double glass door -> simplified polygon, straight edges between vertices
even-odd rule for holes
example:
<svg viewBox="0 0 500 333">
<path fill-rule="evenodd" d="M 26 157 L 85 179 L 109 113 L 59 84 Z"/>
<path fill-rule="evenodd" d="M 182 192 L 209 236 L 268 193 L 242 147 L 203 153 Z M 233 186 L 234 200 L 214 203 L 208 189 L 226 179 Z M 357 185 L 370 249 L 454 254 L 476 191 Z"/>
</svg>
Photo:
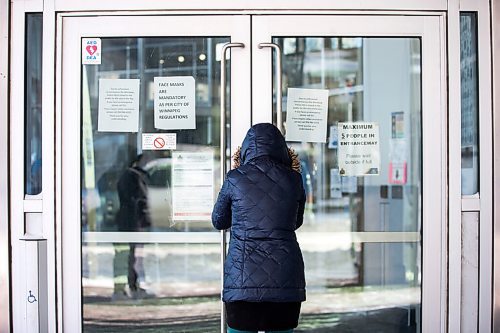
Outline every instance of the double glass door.
<svg viewBox="0 0 500 333">
<path fill-rule="evenodd" d="M 437 331 L 441 325 L 442 247 L 444 172 L 441 42 L 442 24 L 438 16 L 266 15 L 190 16 L 122 16 L 62 17 L 61 87 L 62 217 L 62 322 L 65 330 L 91 332 L 224 332 L 224 319 L 220 296 L 226 235 L 213 229 L 209 217 L 225 171 L 231 167 L 230 158 L 252 124 L 269 121 L 280 127 L 289 145 L 299 154 L 307 197 L 304 226 L 297 232 L 306 267 L 307 294 L 297 332 L 404 332 Z"/>
</svg>

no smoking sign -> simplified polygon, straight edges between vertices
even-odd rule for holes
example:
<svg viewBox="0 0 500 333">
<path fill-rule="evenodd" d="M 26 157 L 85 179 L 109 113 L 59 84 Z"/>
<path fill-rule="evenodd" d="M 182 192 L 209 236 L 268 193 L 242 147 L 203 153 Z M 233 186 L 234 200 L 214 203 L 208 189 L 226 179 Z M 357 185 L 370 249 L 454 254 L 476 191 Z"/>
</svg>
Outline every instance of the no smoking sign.
<svg viewBox="0 0 500 333">
<path fill-rule="evenodd" d="M 156 149 L 162 149 L 165 145 L 165 141 L 162 137 L 158 137 L 154 139 L 153 144 Z"/>
<path fill-rule="evenodd" d="M 142 133 L 142 150 L 176 150 L 176 133 Z"/>
</svg>

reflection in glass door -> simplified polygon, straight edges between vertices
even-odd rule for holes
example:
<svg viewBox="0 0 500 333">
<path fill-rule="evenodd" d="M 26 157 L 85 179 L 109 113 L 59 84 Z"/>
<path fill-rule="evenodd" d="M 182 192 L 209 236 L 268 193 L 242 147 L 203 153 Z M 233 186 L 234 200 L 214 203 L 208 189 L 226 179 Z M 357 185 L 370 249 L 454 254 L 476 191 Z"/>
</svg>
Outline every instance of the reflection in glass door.
<svg viewBox="0 0 500 333">
<path fill-rule="evenodd" d="M 254 104 L 254 117 L 261 121 L 282 119 L 281 127 L 289 145 L 299 154 L 307 200 L 303 226 L 297 231 L 306 266 L 307 300 L 303 305 L 298 330 L 310 332 L 419 332 L 423 330 L 422 311 L 422 295 L 426 286 L 436 282 L 423 279 L 423 245 L 421 234 L 440 229 L 438 213 L 431 231 L 423 226 L 423 177 L 422 168 L 429 156 L 423 155 L 422 99 L 422 36 L 407 37 L 397 30 L 398 24 L 384 31 L 383 24 L 377 25 L 379 31 L 367 29 L 369 19 L 342 18 L 351 26 L 360 23 L 356 28 L 342 29 L 341 17 L 259 17 L 253 24 L 256 43 L 271 42 L 281 49 L 281 87 L 271 87 L 270 83 L 276 84 L 276 56 L 253 47 L 254 62 L 261 63 L 264 75 L 254 70 L 254 81 L 267 79 L 267 84 L 254 85 Z M 297 138 L 297 131 L 303 137 L 322 130 L 319 104 L 323 103 L 326 110 L 324 140 Z M 377 128 L 370 140 L 362 140 L 363 133 L 351 132 L 350 139 L 345 131 L 357 126 Z M 372 146 L 369 148 L 354 148 L 346 152 L 344 145 Z M 282 103 L 282 117 L 276 115 L 277 103 Z M 439 266 L 439 256 L 425 259 Z M 373 166 L 363 171 L 358 166 L 364 163 Z M 277 100 L 276 88 L 281 90 L 282 100 Z M 440 114 L 439 107 L 433 106 L 433 114 Z M 425 246 L 439 248 L 439 242 Z M 323 93 L 327 96 L 323 102 L 318 96 Z M 438 184 L 434 184 L 436 191 L 441 191 Z M 399 36 L 390 36 L 396 30 Z"/>
<path fill-rule="evenodd" d="M 244 61 L 248 56 L 226 61 L 227 87 L 221 87 L 222 46 L 233 40 L 247 42 L 249 24 L 247 17 L 204 17 L 210 28 L 196 26 L 197 17 L 123 17 L 65 18 L 64 50 L 63 75 L 63 143 L 78 142 L 79 151 L 63 147 L 63 227 L 64 325 L 68 331 L 101 332 L 215 332 L 221 330 L 221 233 L 213 228 L 210 219 L 214 201 L 221 185 L 220 172 L 223 163 L 228 163 L 232 144 L 249 126 L 249 108 L 239 107 L 242 113 L 237 119 L 230 114 L 236 103 L 230 99 L 238 97 L 240 104 L 246 100 L 242 82 L 248 82 L 249 65 Z M 225 89 L 227 97 L 225 123 L 221 126 L 221 93 Z M 247 66 L 247 73 L 232 68 L 237 64 Z M 226 150 L 220 147 L 225 140 Z"/>
</svg>

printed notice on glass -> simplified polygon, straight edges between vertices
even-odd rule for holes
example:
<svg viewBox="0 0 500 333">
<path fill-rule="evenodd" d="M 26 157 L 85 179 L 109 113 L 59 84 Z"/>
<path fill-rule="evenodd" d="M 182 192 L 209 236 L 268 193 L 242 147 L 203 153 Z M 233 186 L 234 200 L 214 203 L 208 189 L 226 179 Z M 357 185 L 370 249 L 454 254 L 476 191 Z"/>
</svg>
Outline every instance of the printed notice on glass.
<svg viewBox="0 0 500 333">
<path fill-rule="evenodd" d="M 342 198 L 341 183 L 341 177 L 339 173 L 339 169 L 337 168 L 331 168 L 330 171 L 330 198 L 335 199 Z"/>
<path fill-rule="evenodd" d="M 342 187 L 342 192 L 347 193 L 357 193 L 357 177 L 353 176 L 343 176 L 345 177 L 340 177 L 342 178 L 341 183 L 342 181 L 341 189 Z"/>
<path fill-rule="evenodd" d="M 338 126 L 336 125 L 332 125 L 334 126 L 330 126 L 330 134 L 328 144 L 328 148 L 333 149 L 337 149 L 338 147 Z"/>
<path fill-rule="evenodd" d="M 176 133 L 142 133 L 142 150 L 176 150 Z"/>
<path fill-rule="evenodd" d="M 327 89 L 308 89 L 288 88 L 287 111 L 287 118 L 286 141 L 316 142 L 326 142 L 327 128 L 328 97 L 329 93 Z"/>
<path fill-rule="evenodd" d="M 99 79 L 99 95 L 98 118 L 98 131 L 103 132 L 138 132 L 139 118 L 139 93 L 140 79 Z"/>
<path fill-rule="evenodd" d="M 211 213 L 213 208 L 214 178 L 214 166 L 213 153 L 209 152 L 173 152 L 172 157 L 172 195 L 173 217 L 173 221 L 207 221 L 211 220 Z"/>
<path fill-rule="evenodd" d="M 158 129 L 164 129 L 168 130 L 179 129 L 196 129 L 195 108 L 195 79 L 191 76 L 177 76 L 175 77 L 154 77 L 154 127 Z"/>
<path fill-rule="evenodd" d="M 391 117 L 392 138 L 395 139 L 400 139 L 404 138 L 404 114 L 403 110 L 398 112 L 392 112 Z"/>
<path fill-rule="evenodd" d="M 378 123 L 372 122 L 346 122 L 338 124 L 338 134 L 339 138 L 338 155 L 338 159 L 340 171 L 340 175 L 345 176 L 358 176 L 379 175 L 380 171 L 380 163 L 379 128 Z"/>
</svg>

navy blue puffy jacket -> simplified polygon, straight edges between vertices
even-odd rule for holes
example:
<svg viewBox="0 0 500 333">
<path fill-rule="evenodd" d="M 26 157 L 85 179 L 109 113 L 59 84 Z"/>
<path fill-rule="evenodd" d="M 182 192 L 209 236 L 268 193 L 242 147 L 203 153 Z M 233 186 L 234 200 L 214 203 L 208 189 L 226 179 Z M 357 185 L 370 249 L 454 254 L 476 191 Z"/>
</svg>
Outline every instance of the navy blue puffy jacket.
<svg viewBox="0 0 500 333">
<path fill-rule="evenodd" d="M 212 222 L 215 228 L 221 230 L 231 228 L 231 236 L 227 258 L 224 269 L 224 283 L 223 298 L 224 302 L 239 301 L 293 302 L 305 300 L 305 289 L 304 266 L 301 251 L 296 239 L 295 230 L 302 225 L 305 200 L 305 194 L 300 173 L 291 169 L 291 162 L 284 137 L 274 125 L 261 123 L 251 127 L 242 144 L 240 156 L 241 166 L 229 172 L 220 192 L 212 214 Z"/>
</svg>

